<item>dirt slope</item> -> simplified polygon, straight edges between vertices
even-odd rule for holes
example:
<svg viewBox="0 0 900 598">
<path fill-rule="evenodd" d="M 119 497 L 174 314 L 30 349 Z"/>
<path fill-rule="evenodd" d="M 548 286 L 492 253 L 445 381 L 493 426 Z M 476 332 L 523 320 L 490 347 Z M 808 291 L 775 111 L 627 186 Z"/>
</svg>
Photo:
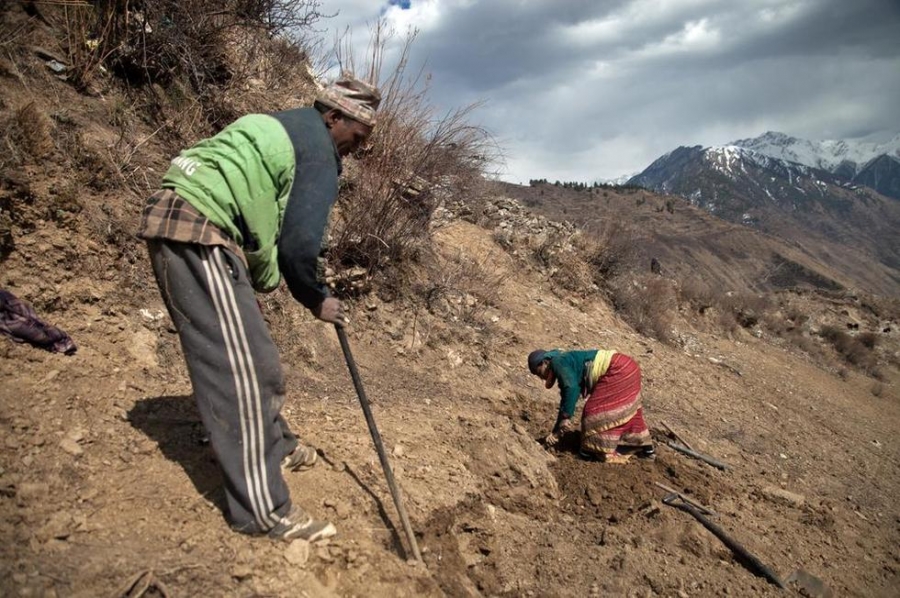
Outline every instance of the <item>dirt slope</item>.
<svg viewBox="0 0 900 598">
<path fill-rule="evenodd" d="M 287 420 L 324 455 L 321 467 L 287 477 L 295 501 L 338 524 L 338 538 L 305 558 L 299 548 L 233 534 L 223 518 L 221 482 L 195 408 L 177 341 L 152 280 L 142 245 L 133 238 L 144 194 L 154 185 L 168 158 L 166 131 L 147 128 L 135 115 L 149 108 L 106 87 L 88 97 L 57 78 L 28 46 L 52 41 L 29 36 L 0 57 L 0 140 L 0 286 L 33 303 L 41 317 L 71 333 L 80 350 L 72 357 L 50 354 L 0 338 L 0 596 L 123 596 L 138 574 L 149 572 L 175 596 L 775 596 L 781 594 L 738 564 L 720 542 L 685 514 L 660 504 L 659 482 L 684 491 L 720 512 L 719 524 L 783 576 L 799 566 L 822 578 L 839 596 L 894 596 L 900 578 L 900 510 L 894 497 L 900 489 L 900 399 L 896 366 L 886 365 L 882 382 L 851 372 L 842 377 L 767 337 L 741 331 L 726 339 L 703 321 L 676 319 L 675 346 L 665 346 L 634 333 L 598 294 L 580 298 L 558 295 L 523 256 L 513 257 L 496 246 L 492 232 L 458 220 L 435 232 L 446 263 L 477 264 L 501 298 L 496 304 L 472 307 L 478 318 L 440 317 L 405 301 L 368 296 L 353 304 L 350 340 L 424 555 L 424 565 L 407 564 L 403 535 L 334 333 L 280 293 L 261 299 L 282 355 L 288 385 Z M 523 364 L 528 350 L 547 347 L 613 347 L 636 357 L 644 370 L 646 418 L 656 431 L 665 420 L 697 448 L 731 464 L 725 473 L 661 447 L 658 460 L 613 469 L 579 460 L 568 437 L 559 451 L 547 452 L 538 441 L 554 421 L 557 397 L 534 383 Z M 873 321 L 858 302 L 825 303 L 799 293 L 796 309 L 841 324 L 848 317 L 883 338 L 883 355 L 897 363 L 898 326 Z M 31 123 L 30 134 L 12 130 L 11 123 Z"/>
<path fill-rule="evenodd" d="M 80 277 L 70 284 L 92 299 L 79 301 L 61 292 L 52 320 L 72 334 L 81 347 L 75 356 L 66 357 L 0 342 L 0 424 L 2 431 L 0 587 L 6 595 L 109 596 L 136 574 L 150 569 L 173 595 L 364 596 L 380 595 L 701 596 L 776 596 L 778 591 L 740 566 L 719 541 L 683 513 L 662 505 L 656 481 L 681 489 L 720 512 L 719 524 L 783 576 L 799 566 L 820 577 L 841 596 L 891 596 L 898 582 L 898 429 L 900 406 L 895 387 L 875 398 L 870 380 L 851 375 L 846 381 L 752 336 L 729 342 L 685 329 L 684 350 L 663 346 L 633 333 L 601 301 L 569 302 L 554 295 L 535 273 L 495 247 L 488 231 L 457 222 L 437 234 L 447 252 L 462 252 L 507 273 L 491 333 L 476 337 L 411 314 L 402 305 L 371 299 L 354 307 L 350 339 L 424 554 L 424 567 L 405 562 L 402 533 L 333 333 L 293 305 L 271 317 L 292 326 L 279 332 L 289 387 L 287 418 L 325 457 L 323 466 L 288 478 L 295 500 L 339 525 L 340 535 L 328 546 L 314 549 L 306 565 L 290 564 L 285 545 L 231 534 L 222 516 L 219 479 L 194 406 L 176 342 L 152 288 L 123 302 L 119 293 Z M 731 464 L 723 473 L 661 447 L 659 460 L 612 468 L 579 460 L 569 447 L 550 454 L 536 440 L 552 423 L 557 398 L 531 382 L 522 362 L 530 348 L 548 346 L 611 346 L 637 357 L 645 373 L 647 418 L 655 429 L 664 419 L 698 448 Z M 62 238 L 50 225 L 38 229 L 5 263 L 0 285 L 24 296 L 40 294 L 28 281 L 29 263 L 41 259 L 40 248 Z"/>
</svg>

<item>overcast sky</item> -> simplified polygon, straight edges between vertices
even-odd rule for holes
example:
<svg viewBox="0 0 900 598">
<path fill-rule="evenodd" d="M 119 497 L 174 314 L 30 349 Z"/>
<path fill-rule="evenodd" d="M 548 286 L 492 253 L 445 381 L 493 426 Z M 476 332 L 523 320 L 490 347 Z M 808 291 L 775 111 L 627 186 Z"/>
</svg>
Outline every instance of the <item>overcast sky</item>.
<svg viewBox="0 0 900 598">
<path fill-rule="evenodd" d="M 431 73 L 431 102 L 444 110 L 484 101 L 473 117 L 493 133 L 506 154 L 503 180 L 525 183 L 534 178 L 591 182 L 640 171 L 661 155 L 680 145 L 716 145 L 774 130 L 812 140 L 891 136 L 900 130 L 900 0 L 321 0 L 321 10 L 339 16 L 320 22 L 327 39 L 350 25 L 354 44 L 366 44 L 371 26 L 381 15 L 402 33 L 410 26 L 419 30 L 410 61 Z"/>
</svg>

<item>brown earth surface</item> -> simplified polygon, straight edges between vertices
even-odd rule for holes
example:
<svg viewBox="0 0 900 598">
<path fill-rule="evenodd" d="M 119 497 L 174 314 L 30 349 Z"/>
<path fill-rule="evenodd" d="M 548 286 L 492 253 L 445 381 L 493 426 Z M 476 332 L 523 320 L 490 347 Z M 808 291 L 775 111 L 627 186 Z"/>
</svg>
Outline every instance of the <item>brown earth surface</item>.
<svg viewBox="0 0 900 598">
<path fill-rule="evenodd" d="M 221 481 L 196 410 L 180 350 L 149 270 L 144 248 L 133 238 L 143 196 L 157 179 L 169 156 L 160 134 L 135 120 L 126 132 L 113 122 L 142 106 L 109 90 L 84 96 L 56 78 L 31 52 L 10 45 L 0 58 L 0 116 L 6 119 L 32 102 L 46 116 L 50 147 L 40 159 L 9 160 L 18 147 L 10 142 L 0 155 L 0 227 L 0 286 L 33 303 L 40 316 L 70 333 L 80 348 L 74 356 L 60 356 L 0 338 L 0 596 L 160 596 L 244 596 L 778 596 L 780 591 L 739 564 L 724 545 L 686 513 L 662 504 L 661 482 L 716 510 L 718 524 L 783 578 L 799 567 L 819 577 L 839 596 L 896 596 L 900 575 L 900 438 L 899 323 L 879 321 L 859 299 L 798 292 L 779 299 L 817 325 L 849 323 L 878 335 L 881 380 L 811 358 L 787 342 L 758 330 L 722 334 L 712 314 L 680 313 L 671 345 L 645 338 L 620 319 L 601 295 L 571 296 L 558 291 L 532 261 L 501 249 L 490 230 L 456 220 L 434 232 L 445 263 L 474 264 L 501 300 L 470 305 L 463 294 L 433 314 L 411 301 L 372 294 L 351 303 L 350 341 L 425 561 L 414 564 L 334 333 L 280 293 L 260 298 L 282 356 L 289 391 L 284 416 L 323 457 L 316 469 L 286 476 L 295 501 L 338 526 L 337 538 L 305 555 L 302 547 L 234 534 L 224 520 Z M 535 347 L 612 347 L 635 357 L 643 369 L 646 418 L 660 440 L 665 421 L 697 449 L 731 465 L 723 472 L 660 445 L 658 459 L 615 467 L 579 460 L 571 434 L 555 452 L 540 444 L 555 418 L 558 397 L 526 372 L 525 355 Z"/>
<path fill-rule="evenodd" d="M 110 596 L 141 571 L 151 571 L 172 595 L 289 596 L 453 595 L 548 596 L 775 596 L 781 592 L 740 565 L 719 541 L 685 513 L 663 505 L 656 481 L 678 489 L 719 512 L 718 524 L 782 576 L 800 567 L 819 577 L 840 596 L 895 596 L 898 579 L 898 426 L 900 414 L 895 371 L 881 396 L 871 394 L 872 380 L 853 373 L 844 380 L 799 355 L 747 334 L 730 341 L 684 328 L 682 347 L 666 346 L 633 333 L 602 301 L 561 299 L 529 268 L 495 246 L 487 230 L 456 222 L 436 233 L 442 246 L 505 273 L 500 307 L 490 308 L 490 334 L 473 336 L 374 297 L 354 305 L 350 339 L 424 557 L 424 566 L 408 563 L 406 542 L 333 331 L 290 304 L 274 317 L 289 387 L 286 418 L 325 457 L 315 470 L 287 476 L 295 501 L 336 522 L 340 534 L 301 565 L 291 564 L 284 544 L 233 534 L 224 520 L 219 476 L 195 409 L 177 343 L 152 287 L 124 299 L 115 286 L 77 276 L 60 288 L 49 319 L 72 334 L 80 350 L 70 358 L 3 341 L 0 348 L 2 566 L 0 584 L 4 595 Z M 728 463 L 732 469 L 722 472 L 660 445 L 658 460 L 617 467 L 579 460 L 568 437 L 559 451 L 546 451 L 538 441 L 552 423 L 557 398 L 531 380 L 523 363 L 527 352 L 536 346 L 614 347 L 636 357 L 644 371 L 647 419 L 659 438 L 664 420 L 697 449 Z M 64 233 L 49 225 L 37 228 L 4 263 L 1 285 L 25 297 L 41 296 L 41 284 L 30 278 L 31 265 L 56 252 Z"/>
</svg>

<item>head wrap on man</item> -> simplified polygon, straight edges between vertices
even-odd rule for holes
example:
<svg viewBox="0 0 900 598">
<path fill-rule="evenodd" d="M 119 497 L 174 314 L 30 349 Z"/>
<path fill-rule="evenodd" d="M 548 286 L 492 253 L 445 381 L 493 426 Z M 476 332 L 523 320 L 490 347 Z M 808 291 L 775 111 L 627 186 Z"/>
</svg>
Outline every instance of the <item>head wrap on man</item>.
<svg viewBox="0 0 900 598">
<path fill-rule="evenodd" d="M 373 128 L 376 122 L 375 113 L 379 106 L 381 99 L 381 94 L 377 88 L 367 83 L 348 75 L 344 76 L 320 91 L 315 100 L 317 104 L 320 104 L 330 109 L 337 109 L 350 118 Z"/>
</svg>

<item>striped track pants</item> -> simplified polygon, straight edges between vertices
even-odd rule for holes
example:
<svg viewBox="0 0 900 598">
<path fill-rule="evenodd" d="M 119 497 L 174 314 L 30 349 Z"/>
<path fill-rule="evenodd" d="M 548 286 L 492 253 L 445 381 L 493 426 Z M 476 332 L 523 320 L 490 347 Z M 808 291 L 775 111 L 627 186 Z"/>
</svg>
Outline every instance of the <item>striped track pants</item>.
<svg viewBox="0 0 900 598">
<path fill-rule="evenodd" d="M 201 418 L 210 436 L 210 442 L 223 474 L 228 511 L 232 526 L 245 532 L 262 532 L 274 526 L 278 517 L 290 510 L 290 496 L 280 468 L 281 459 L 296 448 L 297 440 L 280 414 L 284 398 L 284 382 L 277 350 L 259 308 L 244 263 L 228 250 L 220 247 L 154 240 L 149 240 L 148 248 L 159 288 L 179 335 Z"/>
</svg>

